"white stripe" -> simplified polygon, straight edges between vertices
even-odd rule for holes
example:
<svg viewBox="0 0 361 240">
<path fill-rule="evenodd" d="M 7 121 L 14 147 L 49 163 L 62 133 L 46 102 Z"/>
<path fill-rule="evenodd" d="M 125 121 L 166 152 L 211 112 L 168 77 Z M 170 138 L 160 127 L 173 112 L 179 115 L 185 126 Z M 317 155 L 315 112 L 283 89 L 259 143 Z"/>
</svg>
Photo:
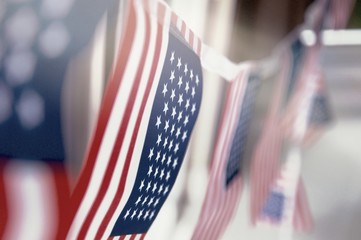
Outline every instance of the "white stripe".
<svg viewBox="0 0 361 240">
<path fill-rule="evenodd" d="M 189 28 L 188 27 L 184 28 L 186 29 L 184 39 L 185 37 L 185 40 L 188 44 L 190 41 L 189 42 L 190 38 Z"/>
<path fill-rule="evenodd" d="M 4 239 L 55 239 L 56 228 L 57 224 L 57 202 L 54 181 L 51 171 L 45 164 L 32 162 L 12 161 L 8 163 L 5 169 L 4 179 L 6 191 L 8 199 L 9 218 L 6 230 L 4 234 Z"/>
<path fill-rule="evenodd" d="M 97 195 L 108 164 L 113 147 L 114 146 L 117 133 L 119 131 L 121 120 L 123 117 L 126 106 L 127 100 L 129 97 L 130 90 L 134 80 L 134 76 L 136 73 L 136 69 L 132 66 L 137 66 L 141 56 L 141 49 L 138 47 L 143 45 L 144 39 L 143 27 L 136 27 L 135 38 L 132 48 L 127 67 L 125 71 L 124 78 L 127 81 L 123 81 L 119 89 L 105 132 L 95 164 L 89 184 L 89 185 L 85 194 L 83 200 L 75 217 L 68 236 L 69 239 L 75 239 L 79 233 L 81 227 L 92 205 L 94 200 Z M 142 21 L 141 24 L 145 24 Z M 143 20 L 144 16 L 142 16 Z"/>
<path fill-rule="evenodd" d="M 182 24 L 182 20 L 179 16 L 178 18 L 178 15 L 176 15 L 177 19 L 176 25 L 177 29 L 181 32 Z"/>
<path fill-rule="evenodd" d="M 131 139 L 133 132 L 131 129 L 135 129 L 134 128 L 146 86 L 146 80 L 142 79 L 139 86 L 137 96 L 133 107 L 132 112 L 122 146 L 115 166 L 113 171 L 113 175 L 104 197 L 93 219 L 86 235 L 86 239 L 94 239 L 98 229 L 113 200 L 118 188 L 119 182 L 123 169 Z M 145 31 L 145 22 L 144 13 L 142 10 L 142 6 L 139 5 L 137 0 L 136 8 L 137 10 L 137 19 L 139 19 L 139 25 L 136 27 Z M 125 75 L 124 79 L 128 79 L 131 77 L 135 78 L 135 76 L 129 76 Z M 152 56 L 147 55 L 147 62 L 152 57 Z M 145 68 L 144 70 L 149 72 L 149 68 Z M 151 44 L 155 41 L 150 38 Z M 139 44 L 138 49 L 142 50 L 142 49 Z M 141 38 L 145 39 L 142 34 Z M 145 35 L 145 32 L 141 33 Z"/>
<path fill-rule="evenodd" d="M 166 19 L 162 35 L 162 40 L 160 56 L 158 62 L 158 67 L 155 75 L 154 80 L 144 112 L 144 116 L 148 116 L 142 119 L 139 131 L 139 134 L 136 141 L 134 154 L 132 158 L 127 179 L 125 186 L 124 193 L 120 202 L 117 208 L 113 214 L 109 223 L 104 233 L 103 237 L 109 236 L 112 229 L 116 221 L 124 207 L 131 193 L 132 188 L 133 188 L 141 156 L 141 151 L 143 147 L 144 143 L 145 137 L 147 130 L 152 107 L 159 81 L 162 69 L 162 65 L 166 56 L 168 41 L 169 27 L 170 13 L 167 8 L 166 13 Z M 151 28 L 154 29 L 154 33 L 158 32 L 157 31 L 157 19 L 153 18 L 151 20 Z M 149 77 L 144 74 L 143 78 L 147 79 Z"/>
<path fill-rule="evenodd" d="M 193 48 L 194 52 L 198 54 L 197 50 L 198 52 L 198 46 L 199 42 L 198 39 L 199 41 L 198 36 L 197 38 L 195 34 L 193 34 Z"/>
<path fill-rule="evenodd" d="M 140 240 L 142 235 L 143 234 L 137 234 L 135 238 L 135 240 Z"/>
</svg>

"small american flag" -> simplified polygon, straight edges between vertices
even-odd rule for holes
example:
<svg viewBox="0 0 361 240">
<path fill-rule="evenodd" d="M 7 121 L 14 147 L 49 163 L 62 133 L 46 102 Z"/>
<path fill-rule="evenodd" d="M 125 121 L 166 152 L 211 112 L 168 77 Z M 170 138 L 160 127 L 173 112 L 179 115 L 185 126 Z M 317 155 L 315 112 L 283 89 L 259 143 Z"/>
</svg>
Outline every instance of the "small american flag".
<svg viewBox="0 0 361 240">
<path fill-rule="evenodd" d="M 51 0 L 35 0 L 31 1 L 1 1 L 0 6 L 0 166 L 1 216 L 0 239 L 61 239 L 65 215 L 69 201 L 69 186 L 64 164 L 65 157 L 62 134 L 61 119 L 61 91 L 68 65 L 72 57 L 82 49 L 92 36 L 94 28 L 100 17 L 106 10 L 108 1 L 90 0 L 92 1 L 76 0 L 55 1 Z M 81 14 L 88 11 L 88 15 Z"/>
<path fill-rule="evenodd" d="M 243 180 L 242 175 L 243 161 L 249 126 L 252 115 L 256 95 L 259 83 L 259 78 L 251 74 L 252 66 L 247 64 L 240 72 L 230 85 L 226 95 L 227 97 L 223 112 L 222 119 L 219 128 L 212 163 L 206 194 L 198 221 L 194 231 L 192 239 L 219 239 L 223 233 L 236 211 L 243 187 Z"/>
<path fill-rule="evenodd" d="M 163 2 L 153 1 L 128 1 L 125 28 L 114 73 L 105 93 L 95 133 L 87 154 L 86 162 L 73 194 L 70 220 L 71 224 L 67 237 L 69 239 L 143 239 L 170 193 L 180 169 L 199 110 L 202 96 L 202 70 L 199 57 L 200 49 L 199 41 L 185 25 Z"/>
<path fill-rule="evenodd" d="M 285 52 L 282 58 L 283 60 L 281 72 L 277 79 L 276 88 L 270 110 L 264 125 L 264 129 L 255 150 L 253 159 L 251 165 L 250 186 L 251 208 L 251 220 L 252 224 L 267 222 L 275 224 L 280 222 L 282 216 L 277 221 L 270 215 L 275 212 L 281 215 L 283 214 L 283 204 L 274 205 L 275 199 L 281 199 L 282 192 L 278 190 L 274 190 L 276 186 L 274 185 L 277 179 L 281 178 L 279 169 L 281 165 L 280 161 L 282 149 L 284 145 L 284 140 L 291 125 L 281 125 L 284 113 L 289 103 L 289 99 L 293 97 L 293 92 L 297 85 L 297 80 L 299 75 L 302 70 L 303 50 L 301 43 L 297 39 L 290 47 L 290 52 Z M 300 230 L 306 230 L 311 228 L 312 220 L 301 180 L 297 189 L 295 211 L 293 222 L 294 226 Z M 278 209 L 271 210 L 271 206 L 277 206 Z"/>
</svg>

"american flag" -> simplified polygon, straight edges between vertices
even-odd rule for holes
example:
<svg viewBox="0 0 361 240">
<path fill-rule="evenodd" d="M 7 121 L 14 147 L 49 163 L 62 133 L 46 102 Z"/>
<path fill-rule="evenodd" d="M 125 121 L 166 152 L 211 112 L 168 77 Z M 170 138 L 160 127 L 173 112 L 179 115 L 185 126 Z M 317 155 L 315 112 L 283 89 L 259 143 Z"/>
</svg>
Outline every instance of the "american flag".
<svg viewBox="0 0 361 240">
<path fill-rule="evenodd" d="M 70 60 L 91 38 L 94 28 L 100 17 L 106 10 L 107 6 L 105 1 L 67 0 L 63 1 L 45 0 L 35 0 L 31 1 L 1 1 L 0 6 L 0 160 L 1 216 L 0 239 L 51 239 L 60 238 L 64 218 L 69 200 L 69 186 L 64 164 L 65 157 L 62 134 L 61 119 L 61 91 L 67 67 Z M 82 11 L 88 11 L 89 15 L 82 15 Z"/>
<path fill-rule="evenodd" d="M 281 177 L 279 171 L 281 164 L 282 149 L 284 145 L 284 141 L 291 124 L 281 125 L 285 109 L 289 100 L 293 95 L 291 94 L 297 83 L 297 78 L 301 70 L 303 54 L 300 48 L 300 43 L 297 39 L 291 46 L 291 52 L 285 52 L 282 58 L 282 67 L 280 75 L 277 80 L 276 88 L 270 110 L 264 125 L 264 129 L 257 144 L 251 166 L 250 184 L 251 210 L 251 220 L 252 224 L 256 224 L 261 223 L 267 220 L 266 222 L 275 224 L 278 221 L 268 221 L 276 211 L 280 215 L 284 210 L 282 208 L 271 210 L 270 206 L 274 206 L 274 199 L 281 199 L 282 192 L 278 190 L 274 192 L 275 185 Z M 305 194 L 302 181 L 301 180 L 297 189 L 295 211 L 293 222 L 294 227 L 299 230 L 309 230 L 312 224 L 312 220 Z M 280 203 L 277 207 L 284 206 Z"/>
<path fill-rule="evenodd" d="M 205 199 L 204 197 L 201 213 L 194 231 L 192 239 L 219 239 L 223 233 L 236 211 L 243 187 L 243 180 L 242 175 L 243 161 L 250 121 L 252 117 L 253 108 L 259 83 L 259 77 L 251 73 L 252 69 L 252 65 L 247 64 L 240 72 L 238 76 L 233 80 L 228 89 L 221 122 L 218 129 L 217 142 L 215 146 L 210 174 Z"/>
<path fill-rule="evenodd" d="M 178 17 L 161 1 L 129 1 L 127 5 L 127 15 L 115 70 L 104 96 L 96 129 L 86 157 L 86 162 L 73 194 L 69 230 L 67 239 L 143 239 L 170 193 L 180 169 L 199 110 L 202 96 L 202 70 L 199 57 L 200 47 L 199 41 Z"/>
</svg>

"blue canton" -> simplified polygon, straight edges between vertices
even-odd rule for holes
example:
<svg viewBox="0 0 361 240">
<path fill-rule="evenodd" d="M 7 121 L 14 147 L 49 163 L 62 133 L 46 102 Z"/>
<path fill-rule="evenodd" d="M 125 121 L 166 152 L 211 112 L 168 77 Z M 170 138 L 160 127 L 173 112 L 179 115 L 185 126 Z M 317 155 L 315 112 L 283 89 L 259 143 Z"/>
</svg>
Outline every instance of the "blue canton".
<svg viewBox="0 0 361 240">
<path fill-rule="evenodd" d="M 283 215 L 285 200 L 285 196 L 280 192 L 272 191 L 267 199 L 265 207 L 263 208 L 262 215 L 270 219 L 277 222 L 281 220 Z"/>
<path fill-rule="evenodd" d="M 140 162 L 134 186 L 130 196 L 124 208 L 120 214 L 110 235 L 115 236 L 147 232 L 155 218 L 159 212 L 175 182 L 178 173 L 180 169 L 199 110 L 202 96 L 202 71 L 199 57 L 177 36 L 170 32 L 167 52 L 155 98 L 152 109 Z"/>
</svg>

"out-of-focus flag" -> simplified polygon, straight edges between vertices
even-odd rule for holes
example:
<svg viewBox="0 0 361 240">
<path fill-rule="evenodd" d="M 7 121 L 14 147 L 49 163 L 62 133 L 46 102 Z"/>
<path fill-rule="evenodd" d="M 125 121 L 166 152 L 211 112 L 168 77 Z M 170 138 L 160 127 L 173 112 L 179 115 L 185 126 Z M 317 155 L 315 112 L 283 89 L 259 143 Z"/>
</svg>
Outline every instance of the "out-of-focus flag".
<svg viewBox="0 0 361 240">
<path fill-rule="evenodd" d="M 70 60 L 89 40 L 100 17 L 106 10 L 108 1 L 67 0 L 63 1 L 49 0 L 35 0 L 31 1 L 1 1 L 0 6 L 0 154 L 1 216 L 0 239 L 61 239 L 61 232 L 69 201 L 69 186 L 64 164 L 65 155 L 62 137 L 61 116 L 61 92 L 67 66 Z"/>
<path fill-rule="evenodd" d="M 87 153 L 86 162 L 73 194 L 70 219 L 71 225 L 66 239 L 143 239 L 170 193 L 180 169 L 199 110 L 202 96 L 202 70 L 199 56 L 201 45 L 199 40 L 173 12 L 162 1 L 132 0 L 127 3 L 126 19 L 117 61 L 113 75 L 104 96 L 95 132 Z"/>
<path fill-rule="evenodd" d="M 280 207 L 286 206 L 277 201 L 277 204 L 274 204 L 275 199 L 279 199 L 282 193 L 276 185 L 280 177 L 281 159 L 285 138 L 292 127 L 289 123 L 285 126 L 281 125 L 284 113 L 285 106 L 286 106 L 296 83 L 302 65 L 303 53 L 300 43 L 297 39 L 290 47 L 291 51 L 283 53 L 280 75 L 277 80 L 273 98 L 265 124 L 258 143 L 256 147 L 251 165 L 250 186 L 251 221 L 254 225 L 265 222 L 276 225 L 281 223 L 281 214 L 285 210 Z M 302 181 L 301 180 L 297 188 L 295 211 L 293 219 L 293 224 L 295 228 L 302 231 L 309 230 L 312 226 L 312 219 L 306 198 Z"/>
<path fill-rule="evenodd" d="M 236 211 L 243 188 L 242 168 L 245 149 L 249 130 L 249 126 L 252 115 L 256 95 L 259 83 L 259 77 L 252 75 L 252 65 L 246 63 L 244 67 L 240 72 L 238 76 L 229 84 L 221 122 L 218 129 L 217 140 L 215 147 L 206 194 L 204 199 L 201 212 L 193 234 L 192 239 L 219 239 L 223 233 Z"/>
</svg>

